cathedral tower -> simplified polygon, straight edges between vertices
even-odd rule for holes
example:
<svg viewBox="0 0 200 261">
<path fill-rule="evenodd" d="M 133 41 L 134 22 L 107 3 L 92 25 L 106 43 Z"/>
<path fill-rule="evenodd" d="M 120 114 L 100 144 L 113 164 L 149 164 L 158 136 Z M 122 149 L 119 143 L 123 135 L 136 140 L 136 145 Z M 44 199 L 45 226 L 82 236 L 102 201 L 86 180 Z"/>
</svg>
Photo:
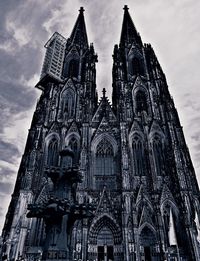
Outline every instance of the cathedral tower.
<svg viewBox="0 0 200 261">
<path fill-rule="evenodd" d="M 85 216 L 74 223 L 72 230 L 69 234 L 69 244 L 70 260 L 99 261 L 151 261 L 176 260 L 181 261 L 200 260 L 199 190 L 193 167 L 173 100 L 170 95 L 164 73 L 150 44 L 144 44 L 132 21 L 127 5 L 125 6 L 120 43 L 114 47 L 113 58 L 113 79 L 112 106 L 106 96 L 106 89 L 98 102 L 96 87 L 96 72 L 95 65 L 97 58 L 93 45 L 89 45 L 84 18 L 84 10 L 82 6 L 70 37 L 67 39 L 55 32 L 46 45 L 46 53 L 40 80 L 36 86 L 42 93 L 36 107 L 21 163 L 3 231 L 3 258 L 9 260 L 24 258 L 28 260 L 64 260 L 60 253 L 52 250 L 46 259 L 42 254 L 47 237 L 46 226 L 43 218 L 27 218 L 29 204 L 37 204 L 43 207 L 52 196 L 52 181 L 47 174 L 49 168 L 57 169 L 62 161 L 60 152 L 67 147 L 73 152 L 72 166 L 77 166 L 82 176 L 82 182 L 76 187 L 75 200 L 78 204 L 92 204 L 95 209 L 92 216 Z M 65 226 L 54 229 L 51 234 L 55 245 Z"/>
</svg>

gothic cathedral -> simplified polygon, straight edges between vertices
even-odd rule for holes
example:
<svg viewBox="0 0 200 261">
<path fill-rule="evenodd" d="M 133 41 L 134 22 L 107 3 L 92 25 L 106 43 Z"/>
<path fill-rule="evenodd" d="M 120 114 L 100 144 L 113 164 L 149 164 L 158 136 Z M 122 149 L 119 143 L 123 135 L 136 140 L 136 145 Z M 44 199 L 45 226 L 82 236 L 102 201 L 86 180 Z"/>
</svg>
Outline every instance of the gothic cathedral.
<svg viewBox="0 0 200 261">
<path fill-rule="evenodd" d="M 36 86 L 42 92 L 35 110 L 25 149 L 21 162 L 14 190 L 3 230 L 2 260 L 14 261 L 21 260 L 34 261 L 38 260 L 59 261 L 70 261 L 74 260 L 91 261 L 200 261 L 200 215 L 199 190 L 195 174 L 174 103 L 168 89 L 165 75 L 150 44 L 144 44 L 132 21 L 127 6 L 125 6 L 120 43 L 114 46 L 113 61 L 112 105 L 108 99 L 104 88 L 102 96 L 98 101 L 96 85 L 96 69 L 97 57 L 92 43 L 89 46 L 84 17 L 84 8 L 80 8 L 78 17 L 70 37 L 66 39 L 56 31 L 46 44 L 46 53 L 40 79 Z"/>
</svg>

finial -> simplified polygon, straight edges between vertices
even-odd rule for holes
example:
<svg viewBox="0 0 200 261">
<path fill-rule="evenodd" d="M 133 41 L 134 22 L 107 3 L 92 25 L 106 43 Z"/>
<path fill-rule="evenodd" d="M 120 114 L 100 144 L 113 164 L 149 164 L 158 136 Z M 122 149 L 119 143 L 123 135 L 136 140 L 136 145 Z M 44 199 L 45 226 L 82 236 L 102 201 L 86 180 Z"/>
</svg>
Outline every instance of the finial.
<svg viewBox="0 0 200 261">
<path fill-rule="evenodd" d="M 104 89 L 103 87 L 102 94 L 103 92 L 103 97 L 105 97 L 106 91 L 105 87 Z"/>
<path fill-rule="evenodd" d="M 79 11 L 82 15 L 84 11 L 85 11 L 83 7 L 82 8 L 81 6 Z"/>
<path fill-rule="evenodd" d="M 124 5 L 124 9 L 123 7 L 124 11 L 128 11 L 129 10 L 128 5 Z"/>
</svg>

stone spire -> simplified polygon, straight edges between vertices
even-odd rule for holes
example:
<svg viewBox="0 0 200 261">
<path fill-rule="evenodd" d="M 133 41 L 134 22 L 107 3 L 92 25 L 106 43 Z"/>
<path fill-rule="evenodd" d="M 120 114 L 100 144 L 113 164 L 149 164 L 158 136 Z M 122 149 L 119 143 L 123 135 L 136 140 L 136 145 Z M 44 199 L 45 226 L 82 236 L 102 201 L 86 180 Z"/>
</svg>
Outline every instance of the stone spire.
<svg viewBox="0 0 200 261">
<path fill-rule="evenodd" d="M 84 17 L 84 9 L 82 6 L 79 11 L 79 15 L 76 21 L 75 25 L 73 29 L 70 37 L 72 44 L 75 44 L 81 46 L 79 47 L 84 47 L 88 48 L 88 42 L 86 28 Z"/>
<path fill-rule="evenodd" d="M 140 45 L 142 45 L 142 41 L 140 36 L 136 29 L 134 24 L 129 13 L 128 9 L 129 9 L 127 5 L 125 5 L 124 8 L 124 15 L 122 27 L 120 42 L 120 45 L 124 46 L 125 45 L 132 44 L 134 42 Z"/>
</svg>

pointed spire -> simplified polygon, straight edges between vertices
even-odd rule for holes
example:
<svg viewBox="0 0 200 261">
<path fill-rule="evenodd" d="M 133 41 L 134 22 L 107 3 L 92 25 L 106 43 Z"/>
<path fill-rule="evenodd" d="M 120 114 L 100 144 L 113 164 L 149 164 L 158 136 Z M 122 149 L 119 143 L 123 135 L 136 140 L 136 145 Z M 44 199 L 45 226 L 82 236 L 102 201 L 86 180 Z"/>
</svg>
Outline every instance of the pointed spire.
<svg viewBox="0 0 200 261">
<path fill-rule="evenodd" d="M 77 19 L 74 27 L 70 37 L 72 44 L 76 44 L 80 46 L 80 47 L 84 47 L 88 48 L 88 42 L 86 29 L 84 15 L 84 11 L 85 11 L 83 7 L 80 7 L 79 14 L 78 18 Z"/>
<path fill-rule="evenodd" d="M 142 45 L 142 41 L 140 36 L 136 29 L 134 24 L 129 13 L 129 9 L 127 5 L 125 5 L 123 9 L 124 9 L 124 16 L 123 21 L 121 34 L 120 45 L 131 44 L 134 42 L 140 44 L 138 45 Z"/>
</svg>

